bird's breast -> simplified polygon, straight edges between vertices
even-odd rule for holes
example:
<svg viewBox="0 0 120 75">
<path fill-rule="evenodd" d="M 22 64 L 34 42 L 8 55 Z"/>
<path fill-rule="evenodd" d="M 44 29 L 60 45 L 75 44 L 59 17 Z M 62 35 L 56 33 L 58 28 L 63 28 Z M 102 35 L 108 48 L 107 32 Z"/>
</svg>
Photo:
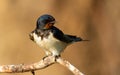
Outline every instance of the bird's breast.
<svg viewBox="0 0 120 75">
<path fill-rule="evenodd" d="M 55 38 L 51 32 L 50 33 L 48 36 L 49 37 L 44 37 L 42 38 L 35 33 L 33 33 L 33 37 L 35 42 L 42 48 L 46 50 L 55 51 L 53 50 L 60 52 L 67 46 L 67 43 L 61 41 Z"/>
</svg>

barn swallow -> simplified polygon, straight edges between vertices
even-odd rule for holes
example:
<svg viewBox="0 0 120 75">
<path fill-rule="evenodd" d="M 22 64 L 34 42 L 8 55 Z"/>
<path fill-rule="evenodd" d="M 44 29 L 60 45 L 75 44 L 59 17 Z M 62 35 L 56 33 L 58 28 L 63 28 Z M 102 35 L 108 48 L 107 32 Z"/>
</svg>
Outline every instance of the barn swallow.
<svg viewBox="0 0 120 75">
<path fill-rule="evenodd" d="M 33 41 L 41 47 L 45 52 L 47 56 L 51 55 L 56 56 L 60 56 L 61 52 L 69 45 L 76 42 L 83 41 L 87 41 L 82 39 L 81 38 L 76 36 L 65 34 L 59 29 L 56 27 L 54 25 L 56 21 L 54 17 L 50 15 L 46 14 L 41 16 L 40 16 L 37 21 L 35 30 L 30 33 L 29 35 L 31 40 Z"/>
</svg>

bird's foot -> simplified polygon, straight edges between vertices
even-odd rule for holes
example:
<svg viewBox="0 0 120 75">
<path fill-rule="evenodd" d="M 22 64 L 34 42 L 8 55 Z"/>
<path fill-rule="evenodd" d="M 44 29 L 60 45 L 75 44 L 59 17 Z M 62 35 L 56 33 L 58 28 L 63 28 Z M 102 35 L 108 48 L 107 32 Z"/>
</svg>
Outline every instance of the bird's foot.
<svg viewBox="0 0 120 75">
<path fill-rule="evenodd" d="M 56 60 L 57 59 L 60 57 L 62 56 L 60 55 L 56 55 L 54 56 L 55 58 L 55 62 Z M 51 56 L 53 55 L 47 55 L 41 59 L 43 59 L 43 60 L 47 57 Z"/>
<path fill-rule="evenodd" d="M 57 61 L 58 58 L 62 56 L 60 55 L 56 55 L 55 57 L 55 61 Z"/>
<path fill-rule="evenodd" d="M 49 56 L 47 55 L 42 58 L 43 60 L 47 57 Z"/>
</svg>

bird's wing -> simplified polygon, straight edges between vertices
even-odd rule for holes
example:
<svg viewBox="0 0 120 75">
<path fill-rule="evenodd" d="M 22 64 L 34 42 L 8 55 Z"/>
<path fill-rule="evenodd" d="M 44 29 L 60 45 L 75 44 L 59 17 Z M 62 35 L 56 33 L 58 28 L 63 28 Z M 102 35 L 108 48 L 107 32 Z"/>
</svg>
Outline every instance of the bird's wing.
<svg viewBox="0 0 120 75">
<path fill-rule="evenodd" d="M 65 34 L 64 37 L 68 42 L 68 43 L 79 42 L 77 41 L 82 41 L 82 38 L 76 36 Z"/>
<path fill-rule="evenodd" d="M 64 34 L 62 31 L 55 27 L 53 27 L 52 30 L 52 32 L 55 38 L 66 43 L 71 43 L 79 41 L 81 41 L 83 40 L 79 37 L 78 37 L 71 35 Z"/>
</svg>

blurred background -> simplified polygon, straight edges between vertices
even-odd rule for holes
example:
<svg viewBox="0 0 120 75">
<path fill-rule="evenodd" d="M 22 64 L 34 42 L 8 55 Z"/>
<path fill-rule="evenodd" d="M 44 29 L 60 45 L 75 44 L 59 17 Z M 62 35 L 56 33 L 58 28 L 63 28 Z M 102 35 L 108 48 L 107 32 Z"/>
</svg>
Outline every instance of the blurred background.
<svg viewBox="0 0 120 75">
<path fill-rule="evenodd" d="M 62 52 L 62 57 L 78 68 L 78 69 L 86 75 L 120 75 L 120 22 L 120 1 L 118 0 L 33 0 L 1 0 L 0 3 L 0 65 L 17 64 L 22 64 L 20 63 L 28 64 L 32 63 L 37 62 L 42 59 L 45 55 L 45 54 L 42 49 L 39 48 L 35 43 L 30 40 L 28 35 L 31 31 L 35 29 L 36 25 L 36 21 L 38 17 L 44 14 L 50 14 L 54 16 L 56 18 L 57 22 L 55 26 L 60 28 L 64 33 L 76 35 L 82 37 L 83 39 L 87 39 L 91 41 L 86 42 L 82 42 L 76 43 L 67 47 L 63 54 Z M 45 69 L 36 71 L 36 75 L 73 75 L 68 69 L 58 64 L 54 64 Z M 15 73 L 11 75 L 33 75 L 29 72 L 25 73 Z M 10 75 L 4 73 L 0 75 Z"/>
</svg>

